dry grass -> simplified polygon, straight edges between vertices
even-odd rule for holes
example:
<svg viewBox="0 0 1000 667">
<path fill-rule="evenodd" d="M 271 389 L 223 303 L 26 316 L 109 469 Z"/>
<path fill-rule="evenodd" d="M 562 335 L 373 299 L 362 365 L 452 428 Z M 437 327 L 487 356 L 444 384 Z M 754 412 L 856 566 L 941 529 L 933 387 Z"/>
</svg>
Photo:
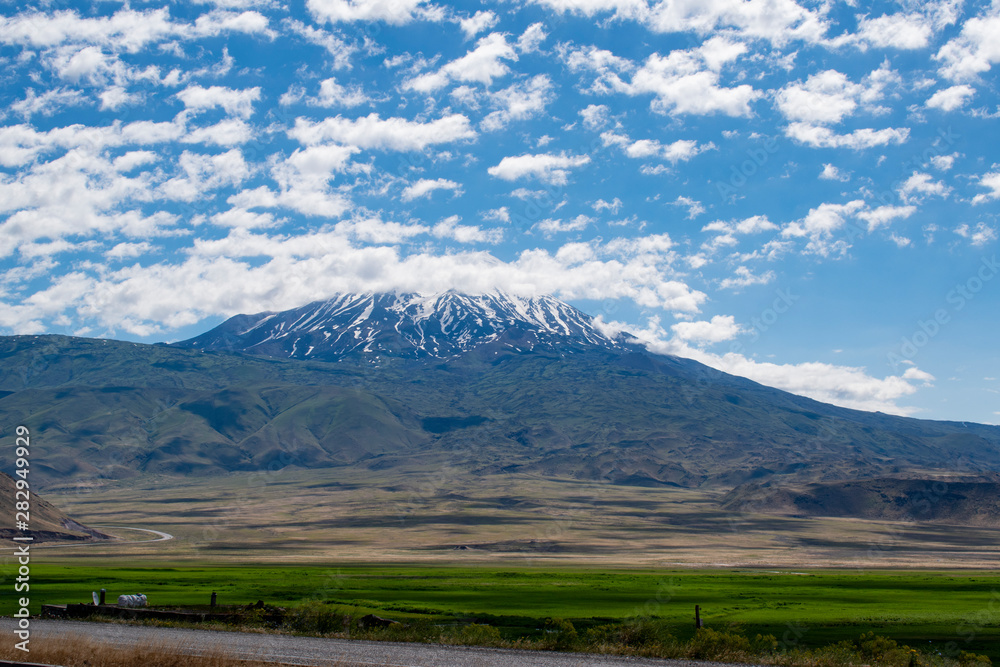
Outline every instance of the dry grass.
<svg viewBox="0 0 1000 667">
<path fill-rule="evenodd" d="M 429 473 L 398 478 L 389 473 L 369 472 L 365 478 L 338 469 L 333 485 L 330 471 L 281 470 L 262 478 L 239 475 L 221 478 L 155 479 L 78 494 L 64 490 L 49 493 L 55 503 L 80 520 L 94 524 L 144 526 L 172 533 L 177 539 L 146 544 L 45 547 L 49 560 L 66 556 L 103 559 L 109 556 L 228 562 L 358 562 L 497 563 L 649 566 L 740 567 L 918 567 L 990 569 L 1000 555 L 1000 529 L 904 524 L 884 521 L 747 514 L 725 510 L 719 504 L 722 490 L 624 487 L 574 480 L 548 480 L 526 475 L 466 476 Z"/>
<path fill-rule="evenodd" d="M 145 667 L 262 667 L 281 663 L 239 659 L 230 655 L 223 648 L 217 648 L 204 655 L 194 655 L 186 654 L 183 647 L 161 643 L 123 647 L 96 641 L 81 635 L 65 635 L 56 640 L 51 638 L 32 640 L 30 653 L 25 653 L 6 643 L 0 646 L 0 660 L 22 661 L 67 667 L 134 667 L 138 665 Z M 341 667 L 353 667 L 353 663 L 340 663 Z"/>
</svg>

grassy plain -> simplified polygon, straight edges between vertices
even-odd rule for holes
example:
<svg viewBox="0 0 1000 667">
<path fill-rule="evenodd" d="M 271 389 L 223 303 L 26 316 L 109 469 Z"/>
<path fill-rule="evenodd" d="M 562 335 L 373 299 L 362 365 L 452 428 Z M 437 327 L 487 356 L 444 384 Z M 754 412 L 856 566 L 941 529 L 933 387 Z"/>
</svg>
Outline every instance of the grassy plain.
<svg viewBox="0 0 1000 667">
<path fill-rule="evenodd" d="M 52 554 L 87 553 L 200 562 L 429 562 L 470 564 L 643 566 L 652 567 L 835 567 L 867 570 L 880 568 L 991 569 L 1000 558 L 1000 529 L 929 523 L 786 516 L 726 510 L 718 503 L 726 489 L 647 488 L 523 474 L 473 476 L 457 468 L 431 463 L 404 476 L 390 471 L 340 469 L 310 470 L 289 469 L 215 477 L 144 477 L 131 480 L 106 480 L 48 490 L 45 496 L 69 515 L 90 526 L 128 526 L 166 531 L 176 537 L 169 542 L 53 547 Z"/>
<path fill-rule="evenodd" d="M 90 526 L 128 526 L 169 532 L 174 540 L 139 543 L 150 535 L 119 528 L 105 528 L 125 541 L 82 545 L 36 545 L 33 550 L 31 604 L 36 613 L 41 603 L 87 602 L 92 591 L 105 587 L 111 595 L 145 592 L 155 606 L 206 606 L 213 590 L 222 604 L 265 603 L 289 607 L 316 599 L 353 615 L 372 613 L 404 621 L 422 619 L 440 625 L 480 622 L 499 628 L 504 639 L 539 636 L 546 617 L 568 618 L 581 633 L 592 627 L 647 616 L 662 619 L 682 641 L 693 634 L 693 605 L 701 605 L 707 627 L 724 630 L 736 624 L 744 634 L 770 633 L 787 647 L 817 647 L 872 631 L 924 649 L 981 652 L 1000 662 L 1000 576 L 993 571 L 1000 552 L 1000 530 L 922 523 L 764 515 L 723 510 L 718 502 L 723 490 L 635 487 L 521 475 L 472 476 L 432 464 L 403 476 L 378 471 L 296 470 L 206 478 L 149 477 L 51 489 L 48 495 L 59 508 Z M 10 595 L 0 600 L 0 614 L 13 612 Z"/>
<path fill-rule="evenodd" d="M 89 601 L 91 591 L 106 587 L 110 595 L 143 592 L 158 606 L 205 606 L 213 590 L 224 604 L 244 604 L 261 599 L 270 604 L 291 607 L 314 599 L 355 614 L 372 613 L 404 621 L 423 619 L 439 624 L 485 623 L 498 628 L 506 638 L 539 636 L 545 617 L 568 618 L 580 631 L 598 625 L 649 616 L 667 621 L 673 634 L 682 640 L 692 636 L 694 604 L 701 605 L 705 626 L 721 630 L 735 626 L 747 634 L 772 634 L 787 647 L 817 647 L 872 631 L 924 650 L 947 651 L 955 649 L 982 653 L 1000 661 L 1000 576 L 995 573 L 810 571 L 609 569 L 542 567 L 335 564 L 303 566 L 269 565 L 225 566 L 162 563 L 128 568 L 121 561 L 111 564 L 89 556 L 70 561 L 35 563 L 32 572 L 32 604 Z M 1 613 L 13 613 L 12 599 L 4 597 Z"/>
</svg>

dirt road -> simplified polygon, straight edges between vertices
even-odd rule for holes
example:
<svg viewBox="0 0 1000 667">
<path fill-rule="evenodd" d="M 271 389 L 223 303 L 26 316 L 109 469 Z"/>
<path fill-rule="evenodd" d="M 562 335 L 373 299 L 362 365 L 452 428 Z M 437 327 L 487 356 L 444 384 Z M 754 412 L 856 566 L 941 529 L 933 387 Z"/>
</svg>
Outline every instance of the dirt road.
<svg viewBox="0 0 1000 667">
<path fill-rule="evenodd" d="M 235 657 L 268 661 L 292 665 L 310 665 L 318 667 L 340 667 L 369 666 L 399 667 L 708 667 L 716 663 L 625 658 L 609 656 L 415 644 L 328 639 L 276 635 L 165 628 L 137 627 L 91 622 L 46 620 L 31 620 L 31 643 L 36 646 L 48 641 L 64 641 L 75 636 L 83 636 L 95 641 L 123 646 L 143 645 L 171 647 L 181 653 L 202 654 L 221 650 Z M 0 621 L 0 634 L 13 637 L 14 619 L 3 617 Z"/>
</svg>

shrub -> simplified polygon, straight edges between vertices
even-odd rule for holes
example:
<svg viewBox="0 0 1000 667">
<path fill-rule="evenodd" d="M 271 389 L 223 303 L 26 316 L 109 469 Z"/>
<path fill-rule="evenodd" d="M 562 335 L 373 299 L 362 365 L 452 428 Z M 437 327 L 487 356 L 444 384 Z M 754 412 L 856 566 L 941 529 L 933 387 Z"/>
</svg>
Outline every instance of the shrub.
<svg viewBox="0 0 1000 667">
<path fill-rule="evenodd" d="M 483 624 L 471 624 L 463 627 L 454 638 L 455 642 L 462 645 L 485 646 L 498 646 L 504 643 L 498 629 L 492 626 Z"/>
<path fill-rule="evenodd" d="M 587 630 L 585 640 L 588 646 L 605 650 L 616 651 L 634 649 L 649 649 L 655 647 L 663 649 L 676 644 L 676 640 L 668 630 L 666 623 L 645 618 L 637 618 L 624 623 L 602 625 Z"/>
<path fill-rule="evenodd" d="M 772 652 L 777 645 L 777 640 L 771 635 L 756 635 L 752 640 L 735 632 L 722 632 L 707 628 L 701 628 L 696 631 L 695 635 L 686 646 L 686 657 L 705 660 L 736 661 L 744 660 Z"/>
<path fill-rule="evenodd" d="M 574 626 L 570 621 L 560 618 L 548 618 L 545 622 L 544 629 L 546 633 L 546 638 L 542 643 L 545 648 L 557 650 L 569 650 L 576 646 L 578 642 L 578 634 Z"/>
<path fill-rule="evenodd" d="M 294 631 L 315 634 L 326 634 L 343 631 L 352 623 L 349 615 L 334 609 L 328 604 L 318 601 L 310 601 L 292 609 L 285 615 L 285 626 Z"/>
</svg>

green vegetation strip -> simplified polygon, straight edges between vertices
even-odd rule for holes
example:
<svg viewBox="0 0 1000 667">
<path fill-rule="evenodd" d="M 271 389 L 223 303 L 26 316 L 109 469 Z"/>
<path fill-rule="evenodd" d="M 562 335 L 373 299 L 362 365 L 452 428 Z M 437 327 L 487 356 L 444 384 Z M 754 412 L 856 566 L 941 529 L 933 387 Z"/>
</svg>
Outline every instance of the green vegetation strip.
<svg viewBox="0 0 1000 667">
<path fill-rule="evenodd" d="M 290 608 L 309 603 L 356 617 L 369 613 L 400 621 L 459 627 L 472 623 L 493 626 L 505 640 L 552 636 L 545 619 L 558 618 L 571 622 L 581 637 L 590 629 L 649 618 L 678 640 L 687 641 L 694 636 L 694 606 L 699 604 L 705 627 L 722 631 L 736 630 L 744 636 L 773 635 L 782 649 L 814 648 L 857 638 L 869 630 L 931 654 L 964 651 L 984 654 L 1000 662 L 1000 576 L 993 573 L 863 572 L 810 571 L 806 572 L 726 571 L 609 570 L 605 569 L 342 565 L 320 566 L 202 566 L 96 567 L 38 563 L 32 570 L 31 594 L 32 612 L 38 613 L 40 605 L 90 601 L 91 592 L 106 587 L 110 603 L 123 593 L 145 593 L 156 607 L 206 608 L 213 590 L 220 604 L 241 605 L 263 600 L 266 604 Z M 16 601 L 9 595 L 0 600 L 0 613 L 11 615 Z"/>
</svg>

